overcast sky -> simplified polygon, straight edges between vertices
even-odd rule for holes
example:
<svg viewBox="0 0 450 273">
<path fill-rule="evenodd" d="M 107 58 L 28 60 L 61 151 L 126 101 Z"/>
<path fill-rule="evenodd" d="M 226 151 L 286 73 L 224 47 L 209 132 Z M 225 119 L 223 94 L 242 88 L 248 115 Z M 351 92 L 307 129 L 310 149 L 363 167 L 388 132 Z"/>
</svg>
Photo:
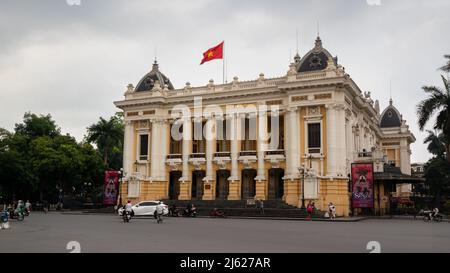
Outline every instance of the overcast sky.
<svg viewBox="0 0 450 273">
<path fill-rule="evenodd" d="M 156 52 L 161 71 L 170 78 L 176 88 L 181 88 L 188 80 L 194 86 L 207 84 L 212 77 L 216 82 L 222 82 L 221 61 L 215 61 L 198 66 L 204 51 L 225 39 L 228 79 L 238 75 L 241 80 L 253 80 L 262 72 L 268 77 L 284 76 L 287 71 L 290 59 L 296 53 L 296 28 L 300 38 L 300 54 L 303 55 L 313 47 L 319 21 L 321 38 L 325 47 L 335 56 L 363 91 L 371 91 L 373 99 L 379 99 L 382 109 L 389 104 L 389 81 L 392 81 L 392 95 L 395 105 L 403 115 L 418 140 L 412 147 L 412 162 L 424 162 L 430 157 L 423 142 L 425 134 L 418 130 L 415 107 L 424 96 L 421 85 L 442 85 L 437 68 L 444 64 L 443 54 L 450 54 L 449 16 L 450 0 L 364 0 L 226 1 L 197 0 L 193 1 L 105 0 L 42 0 L 36 1 L 0 0 L 0 107 L 1 111 L 0 126 L 11 131 L 27 111 L 42 114 L 50 113 L 65 133 L 69 133 L 79 140 L 83 138 L 87 126 L 97 121 L 100 116 L 108 117 L 117 111 L 112 102 L 122 99 L 127 83 L 136 84 L 151 68 Z"/>
</svg>

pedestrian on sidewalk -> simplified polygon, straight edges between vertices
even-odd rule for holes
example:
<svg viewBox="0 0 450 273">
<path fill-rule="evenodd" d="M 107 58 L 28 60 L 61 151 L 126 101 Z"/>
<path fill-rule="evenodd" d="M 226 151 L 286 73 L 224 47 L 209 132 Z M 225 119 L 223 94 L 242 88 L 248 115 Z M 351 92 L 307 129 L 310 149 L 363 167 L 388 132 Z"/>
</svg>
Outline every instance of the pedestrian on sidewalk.
<svg viewBox="0 0 450 273">
<path fill-rule="evenodd" d="M 264 209 L 264 202 L 261 198 L 259 201 L 259 206 L 260 214 L 263 215 L 265 214 Z"/>
<path fill-rule="evenodd" d="M 308 205 L 307 206 L 308 220 L 312 220 L 312 215 L 314 211 L 315 206 L 314 202 L 309 201 Z"/>
<path fill-rule="evenodd" d="M 333 203 L 331 202 L 330 201 L 328 210 L 329 216 L 329 218 L 332 220 L 334 220 L 336 216 L 336 209 Z"/>
</svg>

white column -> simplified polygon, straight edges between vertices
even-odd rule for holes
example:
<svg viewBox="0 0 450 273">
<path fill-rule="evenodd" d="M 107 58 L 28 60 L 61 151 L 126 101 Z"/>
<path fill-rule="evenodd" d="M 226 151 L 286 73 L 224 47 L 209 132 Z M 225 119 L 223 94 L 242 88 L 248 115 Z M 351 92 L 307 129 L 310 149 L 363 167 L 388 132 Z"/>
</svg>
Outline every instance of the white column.
<svg viewBox="0 0 450 273">
<path fill-rule="evenodd" d="M 125 121 L 124 137 L 123 158 L 123 168 L 126 176 L 130 176 L 133 171 L 132 164 L 133 166 L 132 157 L 133 149 L 134 127 L 132 122 L 130 121 Z"/>
<path fill-rule="evenodd" d="M 206 175 L 205 179 L 208 181 L 212 181 L 213 179 L 213 156 L 215 139 L 214 137 L 213 128 L 217 128 L 215 124 L 216 119 L 209 117 L 208 121 L 206 123 L 204 131 L 205 131 L 204 137 L 206 137 Z"/>
<path fill-rule="evenodd" d="M 261 181 L 266 180 L 265 173 L 265 163 L 264 159 L 265 153 L 267 146 L 267 115 L 266 111 L 260 111 L 258 117 L 258 125 L 257 144 L 258 156 L 257 167 L 257 175 L 256 180 Z"/>
<path fill-rule="evenodd" d="M 231 149 L 230 153 L 231 157 L 231 176 L 228 180 L 234 181 L 238 180 L 239 175 L 238 174 L 238 132 L 237 128 L 238 124 L 237 123 L 238 119 L 237 118 L 237 114 L 231 114 L 230 116 L 231 122 L 230 127 L 231 145 Z"/>
<path fill-rule="evenodd" d="M 184 181 L 188 181 L 189 179 L 189 163 L 190 147 L 192 136 L 192 129 L 191 118 L 189 117 L 183 117 L 183 130 L 182 151 L 182 180 Z"/>
<path fill-rule="evenodd" d="M 336 162 L 336 121 L 334 105 L 328 105 L 326 106 L 327 112 L 327 145 L 328 143 L 327 152 L 327 175 L 330 176 L 336 176 L 337 167 Z"/>
<path fill-rule="evenodd" d="M 297 110 L 296 108 L 288 109 L 287 116 L 288 123 L 286 135 L 288 147 L 286 147 L 286 164 L 287 168 L 286 172 L 287 174 L 287 178 L 297 178 L 299 164 L 300 152 L 298 148 L 299 146 L 298 142 L 299 142 L 299 125 Z"/>
<path fill-rule="evenodd" d="M 163 181 L 167 181 L 166 166 L 165 162 L 168 154 L 168 141 L 170 136 L 168 135 L 169 129 L 169 123 L 167 120 L 163 120 L 162 122 L 161 120 L 161 133 L 160 142 L 161 140 L 160 149 L 160 162 L 159 160 L 160 168 L 159 166 L 160 174 L 160 180 Z"/>
<path fill-rule="evenodd" d="M 151 166 L 151 179 L 154 180 L 158 180 L 159 172 L 159 166 L 160 168 L 159 161 L 159 157 L 160 135 L 159 137 L 160 131 L 160 127 L 157 120 L 152 120 L 151 135 Z"/>
<path fill-rule="evenodd" d="M 411 175 L 411 170 L 410 157 L 408 144 L 406 139 L 402 139 L 400 142 L 400 164 L 401 172 L 404 174 Z"/>
<path fill-rule="evenodd" d="M 342 176 L 346 176 L 346 152 L 345 129 L 345 109 L 344 105 L 337 105 L 336 110 L 336 132 L 337 130 L 336 139 L 336 152 L 337 150 L 336 157 L 337 169 L 337 173 Z"/>
</svg>

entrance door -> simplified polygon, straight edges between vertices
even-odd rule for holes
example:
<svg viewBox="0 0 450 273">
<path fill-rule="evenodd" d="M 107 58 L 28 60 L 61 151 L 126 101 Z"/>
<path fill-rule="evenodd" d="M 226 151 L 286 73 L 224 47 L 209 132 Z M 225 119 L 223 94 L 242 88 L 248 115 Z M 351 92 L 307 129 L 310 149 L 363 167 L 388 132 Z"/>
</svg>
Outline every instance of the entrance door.
<svg viewBox="0 0 450 273">
<path fill-rule="evenodd" d="M 171 200 L 177 200 L 180 193 L 180 184 L 179 179 L 181 178 L 182 174 L 182 172 L 180 171 L 172 171 L 171 173 L 170 171 L 169 190 L 169 199 Z"/>
<path fill-rule="evenodd" d="M 191 195 L 191 199 L 196 200 L 201 200 L 203 195 L 203 179 L 206 175 L 205 171 L 194 171 L 192 175 L 192 182 Z"/>
<path fill-rule="evenodd" d="M 256 185 L 255 178 L 257 173 L 256 170 L 252 169 L 247 169 L 242 171 L 242 179 L 241 194 L 241 198 L 244 199 L 254 198 L 256 194 Z"/>
<path fill-rule="evenodd" d="M 228 179 L 230 176 L 230 171 L 226 170 L 219 170 L 218 172 L 217 170 L 216 181 L 216 199 L 222 200 L 226 200 L 228 196 L 229 192 L 229 186 Z"/>
<path fill-rule="evenodd" d="M 268 199 L 282 199 L 282 198 L 284 194 L 284 183 L 282 178 L 284 177 L 284 170 L 282 169 L 270 169 L 269 172 L 268 196 Z"/>
</svg>

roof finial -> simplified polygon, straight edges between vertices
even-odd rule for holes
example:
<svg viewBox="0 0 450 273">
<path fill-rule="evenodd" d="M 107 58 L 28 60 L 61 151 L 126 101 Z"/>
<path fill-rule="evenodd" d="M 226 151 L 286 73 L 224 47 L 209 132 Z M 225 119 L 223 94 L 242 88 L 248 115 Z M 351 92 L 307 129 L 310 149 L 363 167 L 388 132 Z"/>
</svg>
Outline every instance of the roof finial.
<svg viewBox="0 0 450 273">
<path fill-rule="evenodd" d="M 296 53 L 294 57 L 294 63 L 297 64 L 300 62 L 301 58 L 299 54 L 299 37 L 298 28 L 296 28 Z"/>
<path fill-rule="evenodd" d="M 317 37 L 320 37 L 320 23 L 318 19 L 317 22 Z"/>
<path fill-rule="evenodd" d="M 390 98 L 389 103 L 392 107 L 393 104 L 392 93 L 392 80 L 390 80 L 390 84 L 389 88 L 390 92 Z"/>
</svg>

